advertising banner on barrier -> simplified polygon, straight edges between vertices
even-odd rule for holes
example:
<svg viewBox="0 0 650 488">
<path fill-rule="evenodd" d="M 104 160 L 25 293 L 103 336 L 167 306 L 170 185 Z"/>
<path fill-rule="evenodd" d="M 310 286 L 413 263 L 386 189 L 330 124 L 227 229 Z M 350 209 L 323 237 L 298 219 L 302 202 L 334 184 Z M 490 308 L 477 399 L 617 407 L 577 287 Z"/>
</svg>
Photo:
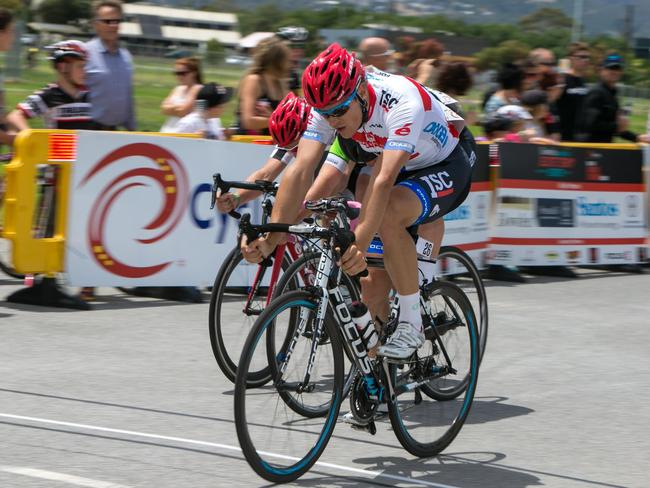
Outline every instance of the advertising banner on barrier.
<svg viewBox="0 0 650 488">
<path fill-rule="evenodd" d="M 120 286 L 211 285 L 222 262 L 235 243 L 237 221 L 209 208 L 213 172 L 221 172 L 225 180 L 243 179 L 267 160 L 271 150 L 270 146 L 137 134 L 78 131 L 77 159 L 74 163 L 66 238 L 66 270 L 71 286 Z M 252 220 L 259 222 L 261 213 L 256 201 L 251 208 Z"/>
<path fill-rule="evenodd" d="M 496 199 L 496 218 L 489 256 L 492 264 L 532 266 L 547 265 L 632 264 L 646 259 L 646 208 L 644 204 L 643 151 L 631 145 L 587 147 L 583 146 L 548 146 L 531 144 L 499 143 L 499 150 L 501 165 Z"/>
<path fill-rule="evenodd" d="M 477 149 L 477 159 L 474 164 L 472 176 L 472 187 L 466 200 L 455 210 L 444 216 L 445 224 L 445 233 L 442 245 L 453 245 L 462 249 L 470 255 L 475 263 L 480 268 L 484 269 L 489 240 L 489 223 L 492 192 L 490 186 L 489 163 L 489 144 L 478 144 Z M 440 263 L 443 268 L 445 263 Z"/>
<path fill-rule="evenodd" d="M 211 286 L 221 263 L 234 246 L 237 227 L 236 221 L 209 209 L 212 174 L 219 171 L 227 180 L 242 180 L 267 160 L 271 150 L 270 146 L 138 134 L 79 131 L 71 185 L 65 255 L 65 271 L 72 286 Z M 457 245 L 468 252 L 480 267 L 485 260 L 490 202 L 490 195 L 487 156 L 488 146 L 479 146 L 480 155 L 474 169 L 472 190 L 466 201 L 448 217 L 444 244 Z M 257 201 L 250 206 L 253 222 L 260 222 L 261 209 Z M 249 273 L 253 274 L 257 266 L 250 266 Z"/>
</svg>

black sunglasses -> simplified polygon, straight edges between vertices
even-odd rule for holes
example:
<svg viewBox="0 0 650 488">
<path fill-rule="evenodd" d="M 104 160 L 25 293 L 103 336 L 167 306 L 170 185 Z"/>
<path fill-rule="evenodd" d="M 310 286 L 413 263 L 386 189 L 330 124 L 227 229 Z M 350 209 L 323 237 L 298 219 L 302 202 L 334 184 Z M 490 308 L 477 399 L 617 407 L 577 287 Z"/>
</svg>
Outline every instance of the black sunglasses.
<svg viewBox="0 0 650 488">
<path fill-rule="evenodd" d="M 173 73 L 177 76 L 183 76 L 189 73 L 189 71 L 174 71 Z"/>
<path fill-rule="evenodd" d="M 97 22 L 100 22 L 109 25 L 117 25 L 121 23 L 123 19 L 119 18 L 120 19 L 96 19 Z"/>
<path fill-rule="evenodd" d="M 585 60 L 587 60 L 591 59 L 591 56 L 589 55 L 574 55 L 573 57 Z"/>
</svg>

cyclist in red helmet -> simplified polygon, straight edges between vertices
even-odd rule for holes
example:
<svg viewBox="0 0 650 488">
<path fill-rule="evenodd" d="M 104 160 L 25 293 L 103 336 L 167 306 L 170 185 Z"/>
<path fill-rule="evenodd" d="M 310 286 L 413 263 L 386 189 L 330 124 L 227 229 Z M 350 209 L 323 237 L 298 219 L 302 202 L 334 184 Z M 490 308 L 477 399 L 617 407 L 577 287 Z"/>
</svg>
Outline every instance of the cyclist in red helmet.
<svg viewBox="0 0 650 488">
<path fill-rule="evenodd" d="M 269 131 L 276 145 L 271 155 L 264 166 L 247 177 L 247 181 L 263 180 L 274 181 L 286 167 L 294 160 L 298 142 L 308 123 L 311 108 L 304 99 L 289 92 L 273 112 L 269 120 Z M 217 199 L 217 207 L 220 212 L 225 213 L 232 211 L 241 205 L 258 197 L 260 192 L 243 189 L 235 192 L 231 192 L 220 195 Z"/>
<path fill-rule="evenodd" d="M 57 74 L 57 81 L 34 93 L 18 104 L 17 109 L 8 115 L 8 120 L 19 130 L 29 129 L 28 119 L 41 116 L 45 121 L 45 127 L 63 129 L 92 129 L 93 125 L 90 113 L 90 97 L 85 85 L 85 73 L 84 69 L 87 57 L 86 49 L 81 41 L 70 40 L 59 42 L 46 48 L 50 51 L 50 59 Z"/>
<path fill-rule="evenodd" d="M 356 242 L 342 255 L 341 264 L 346 273 L 356 274 L 366 268 L 365 253 L 375 233 L 379 232 L 384 243 L 384 262 L 398 295 L 400 311 L 396 330 L 377 353 L 392 358 L 408 358 L 424 341 L 420 311 L 416 249 L 411 235 L 419 224 L 433 222 L 460 205 L 469 193 L 473 152 L 471 137 L 462 141 L 459 136 L 465 125 L 463 119 L 445 105 L 436 94 L 409 78 L 376 70 L 365 72 L 357 59 L 337 44 L 333 44 L 312 61 L 303 74 L 303 93 L 308 103 L 313 106 L 310 122 L 300 141 L 296 160 L 284 175 L 272 214 L 272 222 L 294 222 L 313 177 L 313 173 L 327 145 L 336 134 L 346 139 L 353 139 L 363 150 L 377 155 L 370 182 L 364 196 L 362 214 L 355 232 Z M 282 236 L 273 233 L 243 247 L 244 256 L 250 261 L 258 261 L 272 252 Z"/>
</svg>

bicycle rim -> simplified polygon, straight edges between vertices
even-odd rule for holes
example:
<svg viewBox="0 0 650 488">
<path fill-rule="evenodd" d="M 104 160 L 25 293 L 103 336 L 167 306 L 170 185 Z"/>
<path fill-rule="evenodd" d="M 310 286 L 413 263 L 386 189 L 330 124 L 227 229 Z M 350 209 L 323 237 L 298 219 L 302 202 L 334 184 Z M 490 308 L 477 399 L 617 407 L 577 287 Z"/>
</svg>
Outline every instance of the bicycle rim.
<svg viewBox="0 0 650 488">
<path fill-rule="evenodd" d="M 250 284 L 254 282 L 259 265 L 249 263 L 244 260 L 238 248 L 234 248 L 227 257 L 218 273 L 211 293 L 209 313 L 209 327 L 211 346 L 216 360 L 223 374 L 234 383 L 239 359 L 247 336 L 266 304 L 267 292 L 266 279 L 258 289 L 256 294 L 249 299 L 252 288 Z M 271 379 L 268 364 L 264 363 L 257 368 L 249 369 L 248 386 L 253 387 L 263 385 Z M 285 257 L 282 264 L 284 269 L 288 268 L 289 264 Z M 264 272 L 267 279 L 271 274 L 271 266 Z"/>
<path fill-rule="evenodd" d="M 479 365 L 482 360 L 485 350 L 488 334 L 488 304 L 486 291 L 479 271 L 471 257 L 459 248 L 452 246 L 442 246 L 438 258 L 438 281 L 450 282 L 459 287 L 463 292 L 470 302 L 476 316 L 479 339 Z"/>
<path fill-rule="evenodd" d="M 330 339 L 318 345 L 308 387 L 302 393 L 298 392 L 298 385 L 302 383 L 308 366 L 308 360 L 313 334 L 308 337 L 300 335 L 293 349 L 281 351 L 285 356 L 271 368 L 273 372 L 273 380 L 270 384 L 254 389 L 247 388 L 246 381 L 250 365 L 268 358 L 269 352 L 265 337 L 272 323 L 275 328 L 291 327 L 297 313 L 305 318 L 304 327 L 313 324 L 317 306 L 309 292 L 295 291 L 284 295 L 273 301 L 260 317 L 248 337 L 240 360 L 235 387 L 235 419 L 239 441 L 246 459 L 254 470 L 265 479 L 274 482 L 288 482 L 296 479 L 309 470 L 324 450 L 335 426 L 342 398 L 343 374 L 342 352 L 338 334 L 329 320 L 325 322 L 325 332 Z M 295 407 L 295 403 L 300 403 L 302 408 L 327 406 L 327 412 L 325 416 L 309 417 L 300 414 Z"/>
<path fill-rule="evenodd" d="M 389 413 L 392 426 L 399 441 L 410 453 L 420 457 L 428 457 L 436 455 L 446 448 L 458 434 L 469 412 L 476 388 L 478 373 L 478 336 L 473 311 L 463 293 L 451 286 L 441 287 L 437 296 L 447 309 L 447 313 L 453 313 L 449 308 L 455 308 L 462 322 L 440 333 L 440 341 L 428 334 L 424 346 L 417 352 L 417 360 L 400 366 L 393 363 L 389 365 L 389 373 L 393 381 L 396 397 L 394 402 L 389 402 Z M 446 361 L 444 350 L 452 361 Z M 442 304 L 438 310 L 443 311 Z"/>
</svg>

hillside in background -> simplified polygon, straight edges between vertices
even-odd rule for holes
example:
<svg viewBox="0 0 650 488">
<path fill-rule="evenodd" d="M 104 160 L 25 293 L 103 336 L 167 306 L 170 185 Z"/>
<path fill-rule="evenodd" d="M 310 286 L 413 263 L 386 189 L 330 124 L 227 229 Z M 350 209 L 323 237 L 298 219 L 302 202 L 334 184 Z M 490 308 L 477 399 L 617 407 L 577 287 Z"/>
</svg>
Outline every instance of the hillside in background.
<svg viewBox="0 0 650 488">
<path fill-rule="evenodd" d="M 395 10 L 415 15 L 430 14 L 441 14 L 473 23 L 514 23 L 521 17 L 544 7 L 560 8 L 569 16 L 573 16 L 574 0 L 414 0 L 393 0 Z M 650 0 L 584 0 L 584 23 L 586 32 L 590 35 L 605 33 L 622 34 L 624 27 L 625 5 L 634 5 L 634 36 L 639 37 L 650 37 L 650 23 L 643 20 L 650 18 Z M 276 0 L 272 2 L 265 0 L 217 0 L 219 5 L 235 5 L 239 8 L 254 8 L 269 2 L 282 9 L 317 9 L 328 3 L 321 0 Z M 149 3 L 182 7 L 199 8 L 214 3 L 214 0 L 149 0 Z M 341 3 L 347 3 L 375 10 L 384 9 L 390 4 L 390 0 L 341 0 Z"/>
</svg>

